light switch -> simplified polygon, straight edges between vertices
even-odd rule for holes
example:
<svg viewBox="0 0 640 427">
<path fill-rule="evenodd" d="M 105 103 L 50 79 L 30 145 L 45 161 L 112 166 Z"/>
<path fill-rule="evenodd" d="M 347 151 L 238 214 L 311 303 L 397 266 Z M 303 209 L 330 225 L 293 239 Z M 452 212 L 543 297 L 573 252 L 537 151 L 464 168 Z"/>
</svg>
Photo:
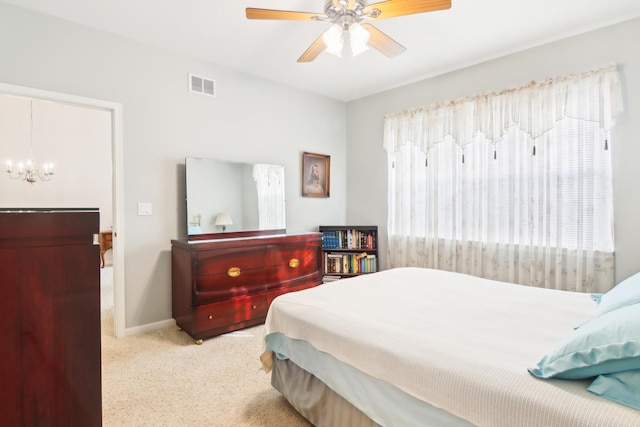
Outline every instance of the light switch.
<svg viewBox="0 0 640 427">
<path fill-rule="evenodd" d="M 147 202 L 139 202 L 138 205 L 138 215 L 141 216 L 147 216 L 152 215 L 152 204 Z"/>
</svg>

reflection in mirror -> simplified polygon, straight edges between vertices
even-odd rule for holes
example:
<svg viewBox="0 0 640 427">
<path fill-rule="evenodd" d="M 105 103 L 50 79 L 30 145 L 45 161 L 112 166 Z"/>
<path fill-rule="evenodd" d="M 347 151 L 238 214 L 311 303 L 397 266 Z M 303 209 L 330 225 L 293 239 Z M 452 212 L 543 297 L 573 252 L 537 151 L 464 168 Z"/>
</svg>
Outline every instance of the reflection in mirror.
<svg viewBox="0 0 640 427">
<path fill-rule="evenodd" d="M 271 230 L 282 230 L 286 229 L 285 212 L 284 167 L 280 165 L 250 164 L 189 157 L 185 159 L 188 233 L 189 236 L 204 234 Z"/>
</svg>

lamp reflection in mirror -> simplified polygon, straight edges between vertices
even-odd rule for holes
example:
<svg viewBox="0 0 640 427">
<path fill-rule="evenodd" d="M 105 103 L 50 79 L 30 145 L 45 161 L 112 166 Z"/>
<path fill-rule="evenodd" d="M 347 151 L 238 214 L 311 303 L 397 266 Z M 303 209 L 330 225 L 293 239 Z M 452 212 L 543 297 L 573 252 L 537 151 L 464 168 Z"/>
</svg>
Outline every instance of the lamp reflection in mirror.
<svg viewBox="0 0 640 427">
<path fill-rule="evenodd" d="M 6 172 L 9 174 L 10 178 L 15 180 L 20 179 L 32 184 L 39 179 L 42 181 L 49 181 L 54 173 L 54 167 L 53 163 L 44 163 L 41 168 L 36 167 L 31 160 L 27 160 L 26 164 L 21 162 L 17 165 L 17 170 L 13 170 L 13 162 L 8 159 Z M 33 99 L 30 102 L 30 131 L 29 135 L 30 141 L 30 155 L 33 156 L 33 130 L 34 126 L 33 113 Z"/>
<path fill-rule="evenodd" d="M 224 212 L 222 213 L 221 213 L 216 216 L 214 224 L 217 226 L 222 226 L 222 229 L 224 233 L 226 230 L 226 226 L 229 225 L 233 224 L 231 217 L 228 213 Z"/>
</svg>

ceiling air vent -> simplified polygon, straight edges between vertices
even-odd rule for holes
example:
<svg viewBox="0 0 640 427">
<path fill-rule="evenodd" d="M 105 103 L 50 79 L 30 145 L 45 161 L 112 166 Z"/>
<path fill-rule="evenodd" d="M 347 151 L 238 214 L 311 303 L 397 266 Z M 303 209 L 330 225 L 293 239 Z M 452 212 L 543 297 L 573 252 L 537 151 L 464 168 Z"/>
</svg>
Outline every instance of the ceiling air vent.
<svg viewBox="0 0 640 427">
<path fill-rule="evenodd" d="M 190 92 L 192 92 L 204 95 L 215 97 L 215 82 L 216 81 L 192 74 L 189 74 L 189 88 Z"/>
</svg>

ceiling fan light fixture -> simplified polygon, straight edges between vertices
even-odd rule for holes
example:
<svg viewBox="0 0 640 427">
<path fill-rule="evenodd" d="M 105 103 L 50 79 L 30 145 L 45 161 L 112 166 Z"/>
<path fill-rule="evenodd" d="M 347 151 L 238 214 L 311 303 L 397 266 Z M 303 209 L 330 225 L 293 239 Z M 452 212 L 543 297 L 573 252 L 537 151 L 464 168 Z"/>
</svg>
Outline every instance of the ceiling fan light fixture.
<svg viewBox="0 0 640 427">
<path fill-rule="evenodd" d="M 355 56 L 369 49 L 368 44 L 370 33 L 357 22 L 351 25 L 349 29 L 350 43 L 352 55 Z"/>
<path fill-rule="evenodd" d="M 339 57 L 342 57 L 342 52 L 344 40 L 343 37 L 343 31 L 342 27 L 338 24 L 333 24 L 327 31 L 322 34 L 323 41 L 326 47 L 326 52 Z"/>
<path fill-rule="evenodd" d="M 301 21 L 319 21 L 333 23 L 332 27 L 314 40 L 304 53 L 298 59 L 298 63 L 314 61 L 323 51 L 341 57 L 344 43 L 345 32 L 349 30 L 348 36 L 352 57 L 371 47 L 389 58 L 393 58 L 406 51 L 406 48 L 368 22 L 370 20 L 378 20 L 450 9 L 452 0 L 379 0 L 371 4 L 366 0 L 325 0 L 324 13 L 304 12 L 289 10 L 277 10 L 246 7 L 246 15 L 248 19 L 259 19 Z"/>
</svg>

